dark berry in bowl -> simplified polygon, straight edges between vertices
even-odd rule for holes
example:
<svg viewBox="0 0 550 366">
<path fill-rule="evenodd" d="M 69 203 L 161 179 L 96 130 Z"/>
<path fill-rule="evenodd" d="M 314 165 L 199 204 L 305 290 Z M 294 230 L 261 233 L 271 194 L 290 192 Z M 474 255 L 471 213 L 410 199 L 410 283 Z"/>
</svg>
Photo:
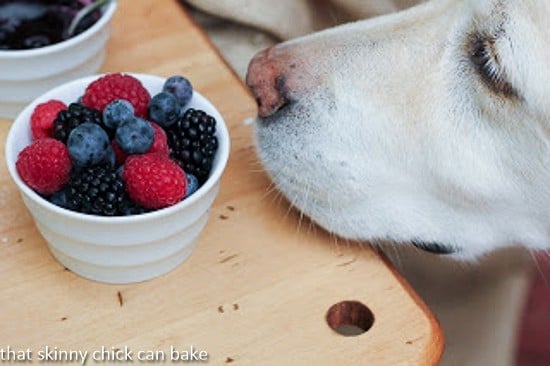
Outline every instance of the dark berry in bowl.
<svg viewBox="0 0 550 366">
<path fill-rule="evenodd" d="M 161 126 L 166 128 L 172 125 L 179 119 L 180 115 L 181 106 L 179 102 L 176 97 L 172 94 L 167 92 L 162 92 L 153 96 L 150 102 L 148 107 L 149 117 L 155 122 Z"/>
<path fill-rule="evenodd" d="M 192 97 L 193 93 L 193 89 L 192 85 L 188 79 L 180 75 L 175 75 L 168 78 L 165 82 L 163 86 L 163 92 L 167 92 L 173 94 L 176 98 L 182 107 L 185 107 L 190 101 Z"/>
<path fill-rule="evenodd" d="M 116 130 L 117 126 L 124 121 L 133 119 L 135 114 L 134 109 L 132 104 L 126 100 L 121 99 L 117 99 L 106 106 L 103 112 L 103 121 L 106 127 L 112 130 Z"/>
<path fill-rule="evenodd" d="M 80 9 L 84 7 L 89 1 L 85 0 L 0 0 L 0 50 L 21 50 L 39 48 L 62 42 L 70 37 L 67 31 L 72 20 Z M 79 24 L 73 36 L 81 33 L 92 26 L 101 16 L 101 11 L 97 10 L 85 17 Z"/>
<path fill-rule="evenodd" d="M 117 127 L 115 138 L 118 145 L 126 154 L 141 154 L 147 152 L 153 144 L 155 133 L 152 125 L 147 121 L 138 117 L 134 117 L 134 118 L 124 121 Z"/>
<path fill-rule="evenodd" d="M 109 160 L 109 149 L 112 149 L 108 135 L 98 124 L 86 122 L 72 130 L 67 141 L 67 147 L 73 164 L 77 167 L 84 167 L 99 164 Z"/>
<path fill-rule="evenodd" d="M 216 135 L 216 120 L 204 111 L 192 108 L 189 108 L 180 120 L 166 129 L 171 156 L 183 169 L 187 173 L 193 174 L 198 180 L 201 185 L 206 181 L 211 170 L 216 151 L 218 147 L 218 141 Z"/>
<path fill-rule="evenodd" d="M 95 123 L 102 127 L 104 127 L 103 120 L 101 113 L 95 109 L 89 108 L 78 103 L 70 103 L 68 109 L 60 111 L 53 122 L 53 133 L 54 137 L 62 142 L 66 143 L 70 133 L 73 129 L 86 122 Z M 103 128 L 107 131 L 111 131 L 108 128 Z"/>
</svg>

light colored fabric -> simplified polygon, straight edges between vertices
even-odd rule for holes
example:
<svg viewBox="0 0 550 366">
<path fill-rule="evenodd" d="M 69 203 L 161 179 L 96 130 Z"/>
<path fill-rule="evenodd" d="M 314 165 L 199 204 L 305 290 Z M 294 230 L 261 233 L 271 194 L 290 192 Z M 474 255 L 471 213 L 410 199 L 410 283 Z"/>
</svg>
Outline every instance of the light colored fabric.
<svg viewBox="0 0 550 366">
<path fill-rule="evenodd" d="M 420 0 L 394 0 L 374 1 L 352 0 L 279 0 L 275 1 L 269 0 L 187 0 L 188 3 L 205 12 L 221 18 L 253 27 L 271 34 L 281 39 L 288 39 L 303 35 L 338 24 L 391 12 L 408 7 Z"/>
<path fill-rule="evenodd" d="M 226 60 L 234 69 L 240 77 L 244 79 L 249 59 L 258 51 L 285 40 L 297 37 L 340 24 L 383 14 L 406 8 L 424 0 L 385 0 L 379 1 L 345 0 L 182 0 L 183 4 L 190 7 L 191 14 L 206 31 L 224 56 Z"/>
<path fill-rule="evenodd" d="M 518 322 L 524 303 L 532 272 L 532 259 L 526 251 L 519 249 L 505 250 L 491 255 L 474 264 L 457 263 L 413 249 L 398 250 L 387 250 L 387 255 L 433 311 L 441 323 L 446 339 L 446 350 L 441 364 L 456 366 L 513 366 Z M 187 0 L 187 4 L 192 6 L 192 14 L 201 26 L 205 29 L 228 62 L 244 80 L 249 61 L 256 52 L 280 41 L 346 22 L 399 10 L 418 2 L 417 0 L 385 0 L 373 1 L 351 0 Z"/>
<path fill-rule="evenodd" d="M 260 50 L 276 44 L 279 39 L 265 32 L 236 23 L 224 20 L 193 9 L 189 9 L 192 16 L 203 29 L 206 30 L 212 41 L 219 50 L 225 59 L 240 77 L 244 80 L 249 60 Z"/>
</svg>

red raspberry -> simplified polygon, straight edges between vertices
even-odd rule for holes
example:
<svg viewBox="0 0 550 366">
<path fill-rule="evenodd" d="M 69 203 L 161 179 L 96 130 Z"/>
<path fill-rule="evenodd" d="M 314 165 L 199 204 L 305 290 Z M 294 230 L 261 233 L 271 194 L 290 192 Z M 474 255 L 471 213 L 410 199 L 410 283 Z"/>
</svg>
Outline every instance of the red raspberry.
<svg viewBox="0 0 550 366">
<path fill-rule="evenodd" d="M 148 152 L 151 153 L 159 153 L 169 157 L 169 149 L 166 132 L 165 133 L 164 129 L 154 122 L 150 122 L 153 127 L 154 131 L 154 140 L 152 145 Z"/>
<path fill-rule="evenodd" d="M 123 171 L 123 180 L 125 181 L 126 189 L 131 199 L 141 206 L 152 209 L 157 209 L 169 206 L 179 202 L 184 198 L 187 188 L 187 180 L 184 172 L 179 165 L 169 158 L 158 153 L 147 153 L 145 154 L 133 155 L 127 158 Z"/>
<path fill-rule="evenodd" d="M 53 123 L 56 118 L 58 113 L 62 110 L 66 110 L 67 108 L 66 104 L 59 100 L 49 100 L 49 101 L 39 104 L 35 107 L 30 119 L 31 123 L 31 131 L 33 139 L 35 140 L 46 137 L 53 137 Z"/>
<path fill-rule="evenodd" d="M 112 73 L 99 78 L 88 85 L 82 98 L 82 102 L 85 106 L 96 109 L 102 112 L 105 107 L 112 102 L 118 99 L 122 99 L 126 100 L 132 104 L 135 111 L 135 115 L 145 118 L 147 117 L 147 112 L 148 104 L 151 98 L 150 94 L 140 81 L 131 75 L 119 73 Z"/>
<path fill-rule="evenodd" d="M 16 163 L 16 168 L 19 175 L 23 181 L 37 192 L 44 195 L 49 195 L 58 191 L 66 184 L 69 179 L 71 168 L 71 160 L 66 145 L 56 139 L 50 138 L 42 138 L 34 141 L 31 145 L 24 148 L 19 154 Z"/>
</svg>

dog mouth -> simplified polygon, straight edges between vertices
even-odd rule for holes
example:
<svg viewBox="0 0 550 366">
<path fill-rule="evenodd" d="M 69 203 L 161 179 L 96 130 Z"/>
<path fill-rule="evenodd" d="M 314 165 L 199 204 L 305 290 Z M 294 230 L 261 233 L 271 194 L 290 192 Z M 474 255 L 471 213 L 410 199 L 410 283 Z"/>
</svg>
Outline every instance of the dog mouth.
<svg viewBox="0 0 550 366">
<path fill-rule="evenodd" d="M 414 247 L 433 254 L 440 255 L 448 255 L 458 253 L 459 249 L 451 245 L 443 244 L 436 242 L 427 242 L 415 240 L 410 241 Z"/>
<path fill-rule="evenodd" d="M 320 152 L 310 153 L 316 150 L 310 147 L 316 143 L 303 138 L 310 135 L 295 132 L 295 111 L 303 106 L 297 102 L 292 105 L 287 105 L 273 115 L 258 118 L 256 128 L 256 140 L 259 156 L 276 187 L 288 200 L 294 207 L 325 229 L 342 237 L 369 241 L 370 237 L 364 237 L 357 231 L 352 231 L 341 229 L 353 226 L 354 218 L 346 219 L 346 210 L 352 211 L 351 207 L 362 199 L 357 184 L 364 185 L 364 181 L 349 172 L 347 168 L 353 164 L 338 160 L 340 163 L 335 166 L 330 158 L 334 158 L 333 153 L 328 157 Z M 436 241 L 422 240 L 409 235 L 410 239 L 404 238 L 406 244 L 433 255 L 444 256 L 462 255 L 466 254 L 458 246 Z M 302 127 L 307 128 L 312 126 L 305 123 Z M 303 154 L 304 149 L 308 150 L 310 154 Z M 280 147 L 283 140 L 285 148 Z M 346 191 L 345 195 L 337 194 Z M 319 166 L 326 167 L 320 170 Z"/>
</svg>

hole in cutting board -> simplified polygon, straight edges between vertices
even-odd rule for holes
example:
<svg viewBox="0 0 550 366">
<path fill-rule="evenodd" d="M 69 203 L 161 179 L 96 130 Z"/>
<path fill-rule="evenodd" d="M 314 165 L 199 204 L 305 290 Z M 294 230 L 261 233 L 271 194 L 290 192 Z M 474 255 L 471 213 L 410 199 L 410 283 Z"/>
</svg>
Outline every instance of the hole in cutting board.
<svg viewBox="0 0 550 366">
<path fill-rule="evenodd" d="M 329 327 L 339 334 L 345 336 L 358 336 L 368 331 L 372 326 L 374 322 L 374 316 L 371 310 L 365 305 L 358 301 L 342 301 L 331 306 L 327 312 L 326 316 L 326 320 Z"/>
</svg>

